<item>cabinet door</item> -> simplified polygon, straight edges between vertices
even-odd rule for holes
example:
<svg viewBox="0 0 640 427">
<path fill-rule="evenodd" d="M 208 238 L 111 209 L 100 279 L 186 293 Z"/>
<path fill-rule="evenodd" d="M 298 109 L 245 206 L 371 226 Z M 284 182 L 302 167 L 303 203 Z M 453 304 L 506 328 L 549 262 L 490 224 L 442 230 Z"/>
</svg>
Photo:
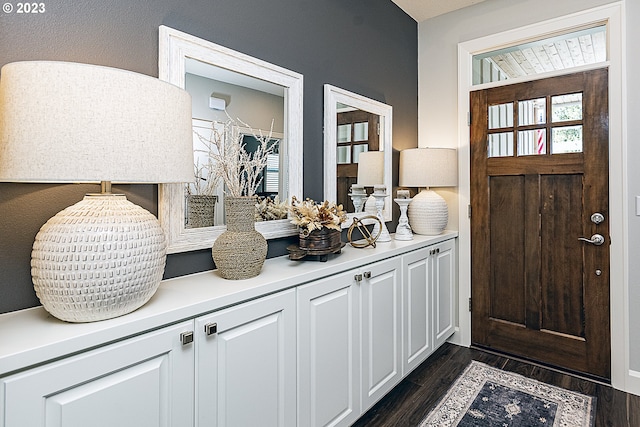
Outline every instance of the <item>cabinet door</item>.
<svg viewBox="0 0 640 427">
<path fill-rule="evenodd" d="M 426 359 L 434 351 L 432 316 L 433 318 L 432 265 L 432 253 L 433 249 L 429 247 L 412 252 L 403 256 L 403 374 L 406 375 Z"/>
<path fill-rule="evenodd" d="M 354 279 L 355 272 L 351 271 L 324 279 L 299 287 L 297 291 L 298 307 L 298 377 L 298 426 L 349 426 L 360 416 L 359 393 L 359 337 L 358 322 L 359 318 L 358 297 L 358 289 Z"/>
<path fill-rule="evenodd" d="M 402 371 L 401 356 L 401 260 L 399 256 L 361 268 L 364 278 L 360 285 L 361 305 L 361 361 L 361 401 L 362 411 L 366 410 L 393 388 L 401 378 Z"/>
<path fill-rule="evenodd" d="M 180 338 L 182 332 L 193 330 L 193 322 L 189 321 L 71 357 L 7 377 L 0 381 L 0 402 L 4 402 L 4 412 L 0 418 L 0 425 L 7 427 L 41 426 L 52 427 L 146 427 L 171 426 L 180 427 L 193 425 L 194 353 L 193 344 L 182 346 Z"/>
<path fill-rule="evenodd" d="M 197 426 L 289 426 L 296 424 L 296 383 L 295 290 L 289 290 L 236 306 L 196 319 L 196 412 Z"/>
<path fill-rule="evenodd" d="M 443 344 L 455 331 L 455 302 L 454 298 L 455 286 L 455 240 L 448 240 L 435 246 L 435 252 L 433 262 L 433 270 L 434 308 L 434 325 L 435 329 L 434 336 L 434 349 Z"/>
</svg>

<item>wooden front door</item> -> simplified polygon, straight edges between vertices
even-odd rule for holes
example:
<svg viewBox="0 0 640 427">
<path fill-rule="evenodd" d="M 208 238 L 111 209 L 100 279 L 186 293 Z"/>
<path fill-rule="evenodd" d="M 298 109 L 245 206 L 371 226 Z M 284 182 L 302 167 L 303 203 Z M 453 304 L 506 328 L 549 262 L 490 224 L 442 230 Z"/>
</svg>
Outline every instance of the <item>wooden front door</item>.
<svg viewBox="0 0 640 427">
<path fill-rule="evenodd" d="M 471 166 L 472 342 L 479 346 L 606 379 L 610 378 L 608 156 L 608 74 L 606 68 L 591 71 L 471 92 Z M 599 240 L 596 234 L 603 237 L 603 244 L 578 239 Z"/>
</svg>

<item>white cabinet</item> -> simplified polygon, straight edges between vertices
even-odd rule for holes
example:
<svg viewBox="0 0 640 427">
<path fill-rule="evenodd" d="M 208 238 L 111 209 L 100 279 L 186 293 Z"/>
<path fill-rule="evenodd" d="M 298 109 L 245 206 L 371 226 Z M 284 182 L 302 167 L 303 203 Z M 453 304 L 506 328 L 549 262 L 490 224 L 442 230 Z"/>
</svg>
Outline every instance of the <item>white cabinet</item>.
<svg viewBox="0 0 640 427">
<path fill-rule="evenodd" d="M 50 427 L 113 427 L 259 426 L 291 426 L 296 424 L 296 384 L 295 289 L 267 296 L 185 322 L 16 374 L 0 379 L 0 425 L 7 427 L 41 426 Z M 192 337 L 182 344 L 182 333 Z"/>
<path fill-rule="evenodd" d="M 401 324 L 400 309 L 401 305 L 400 258 L 395 257 L 298 287 L 298 397 L 298 426 L 329 426 L 350 425 L 368 408 L 397 384 L 401 378 Z"/>
<path fill-rule="evenodd" d="M 455 300 L 456 278 L 455 251 L 455 240 L 448 240 L 432 247 L 436 251 L 432 256 L 433 267 L 432 270 L 433 273 L 432 280 L 434 296 L 434 349 L 440 347 L 455 332 L 456 322 Z"/>
<path fill-rule="evenodd" d="M 196 319 L 196 408 L 197 426 L 293 426 L 296 422 L 296 397 L 295 290 L 292 289 L 235 306 Z"/>
<path fill-rule="evenodd" d="M 298 306 L 298 425 L 311 427 L 322 426 L 351 425 L 360 415 L 360 386 L 359 382 L 360 358 L 360 335 L 359 320 L 360 316 L 359 289 L 354 277 L 357 272 L 349 271 L 298 287 Z"/>
<path fill-rule="evenodd" d="M 188 321 L 116 343 L 3 378 L 0 382 L 0 424 L 6 427 L 44 426 L 49 427 L 138 427 L 183 426 L 193 425 L 194 368 L 192 344 L 182 345 L 180 333 L 193 330 L 193 321 Z"/>
<path fill-rule="evenodd" d="M 441 345 L 454 333 L 455 325 L 455 308 L 454 303 L 455 279 L 454 240 L 448 240 L 435 245 L 414 251 L 403 256 L 403 375 L 407 374 L 420 364 L 437 348 Z"/>
<path fill-rule="evenodd" d="M 418 236 L 412 242 L 395 242 L 364 250 L 347 250 L 332 263 L 293 262 L 284 257 L 268 260 L 260 276 L 240 282 L 221 281 L 215 273 L 209 272 L 165 281 L 150 303 L 129 315 L 94 323 L 73 325 L 49 319 L 44 310 L 34 309 L 0 316 L 0 427 L 96 427 L 323 426 L 350 426 L 455 331 L 455 234 L 432 237 Z"/>
<path fill-rule="evenodd" d="M 360 283 L 361 321 L 360 327 L 361 335 L 361 393 L 362 411 L 365 411 L 382 397 L 398 383 L 402 376 L 401 345 L 401 261 L 399 256 L 364 267 L 364 280 Z"/>
</svg>

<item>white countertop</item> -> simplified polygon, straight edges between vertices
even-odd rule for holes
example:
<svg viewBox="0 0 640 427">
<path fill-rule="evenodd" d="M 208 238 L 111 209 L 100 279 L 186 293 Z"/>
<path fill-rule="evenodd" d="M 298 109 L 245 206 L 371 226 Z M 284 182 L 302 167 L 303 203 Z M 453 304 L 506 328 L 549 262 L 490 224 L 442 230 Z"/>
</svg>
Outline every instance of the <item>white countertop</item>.
<svg viewBox="0 0 640 427">
<path fill-rule="evenodd" d="M 415 240 L 378 243 L 376 248 L 356 249 L 347 244 L 341 254 L 329 256 L 327 263 L 311 260 L 292 261 L 286 256 L 266 260 L 260 275 L 246 280 L 226 280 L 221 278 L 215 270 L 164 280 L 156 293 L 147 304 L 133 312 L 117 318 L 91 323 L 67 323 L 50 316 L 41 306 L 0 315 L 0 376 L 35 365 L 158 328 L 282 290 L 374 262 L 457 237 L 457 232 L 445 231 L 442 235 L 432 236 L 413 235 Z"/>
</svg>

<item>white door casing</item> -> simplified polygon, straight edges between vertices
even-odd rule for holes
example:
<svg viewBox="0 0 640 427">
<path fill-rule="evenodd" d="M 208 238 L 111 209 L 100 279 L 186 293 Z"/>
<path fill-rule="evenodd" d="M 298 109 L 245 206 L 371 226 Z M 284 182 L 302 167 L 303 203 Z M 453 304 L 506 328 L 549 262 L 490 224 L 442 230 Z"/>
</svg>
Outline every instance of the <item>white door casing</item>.
<svg viewBox="0 0 640 427">
<path fill-rule="evenodd" d="M 625 196 L 627 187 L 625 154 L 627 141 L 624 124 L 625 119 L 622 107 L 624 90 L 623 59 L 623 15 L 621 2 L 608 5 L 496 34 L 464 42 L 458 44 L 458 183 L 459 247 L 458 332 L 453 336 L 452 341 L 469 347 L 471 340 L 471 317 L 468 308 L 468 299 L 471 295 L 470 222 L 468 211 L 470 196 L 470 177 L 469 166 L 470 158 L 468 116 L 471 85 L 472 55 L 479 53 L 537 38 L 571 28 L 584 26 L 590 23 L 607 22 L 609 49 L 608 61 L 609 75 L 610 177 L 610 181 L 611 249 L 611 336 L 612 358 L 612 386 L 618 389 L 640 394 L 640 376 L 632 374 L 629 369 L 628 307 L 626 303 L 628 292 L 628 278 L 626 272 L 627 258 L 627 202 Z M 538 77 L 552 77 L 554 73 L 546 73 Z M 490 87 L 490 85 L 477 85 L 474 89 Z M 560 74 L 579 71 L 573 69 Z M 508 81 L 515 84 L 517 79 Z"/>
</svg>

